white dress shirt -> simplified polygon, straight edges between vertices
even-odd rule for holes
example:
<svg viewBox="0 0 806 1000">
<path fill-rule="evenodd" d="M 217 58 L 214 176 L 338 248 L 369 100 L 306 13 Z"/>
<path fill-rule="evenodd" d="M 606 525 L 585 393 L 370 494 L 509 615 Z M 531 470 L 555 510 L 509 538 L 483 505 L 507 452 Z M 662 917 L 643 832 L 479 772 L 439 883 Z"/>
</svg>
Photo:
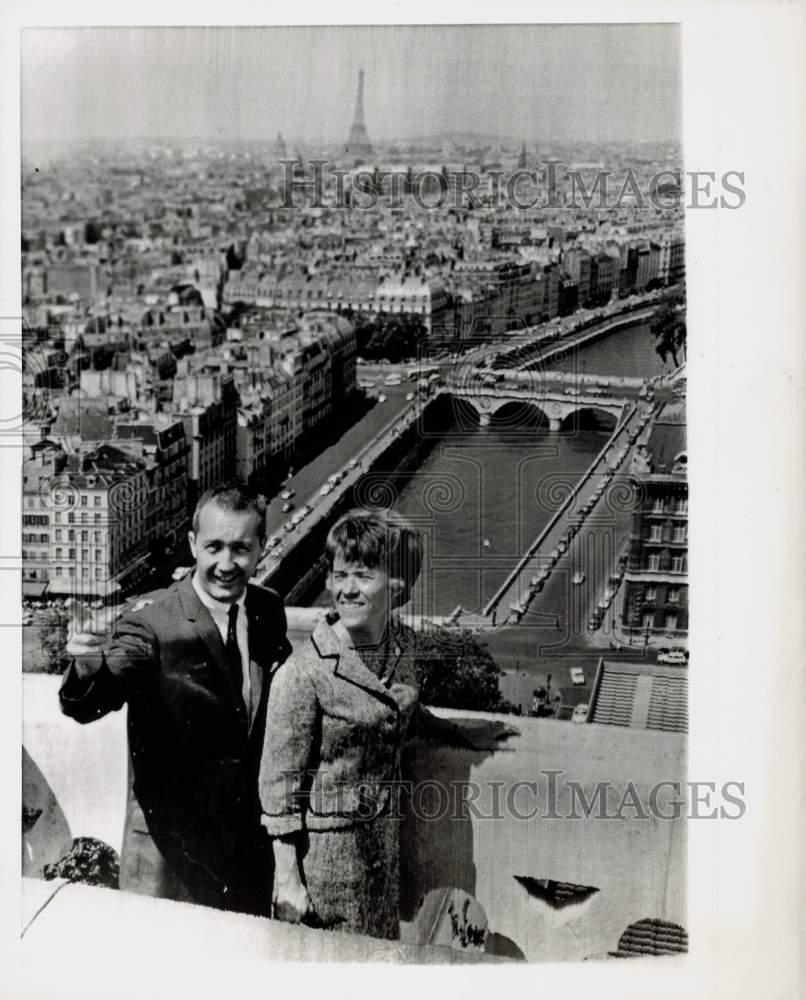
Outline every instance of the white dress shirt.
<svg viewBox="0 0 806 1000">
<path fill-rule="evenodd" d="M 244 703 L 248 710 L 250 721 L 253 715 L 253 707 L 251 703 L 251 685 L 248 637 L 248 622 L 245 606 L 246 591 L 235 603 L 240 607 L 236 622 L 236 636 L 241 658 L 243 683 L 242 692 Z M 229 622 L 229 610 L 232 605 L 214 600 L 201 586 L 194 571 L 192 584 L 201 602 L 209 611 L 221 635 L 222 641 L 226 645 Z"/>
</svg>

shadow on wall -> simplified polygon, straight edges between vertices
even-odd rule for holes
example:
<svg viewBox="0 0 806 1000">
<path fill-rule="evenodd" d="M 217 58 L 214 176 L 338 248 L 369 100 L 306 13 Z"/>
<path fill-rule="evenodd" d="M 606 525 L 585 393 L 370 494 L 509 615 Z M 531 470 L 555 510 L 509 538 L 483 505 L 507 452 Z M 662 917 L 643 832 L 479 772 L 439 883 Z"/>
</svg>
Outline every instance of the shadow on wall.
<svg viewBox="0 0 806 1000">
<path fill-rule="evenodd" d="M 44 866 L 54 863 L 70 851 L 73 841 L 71 831 L 65 815 L 44 775 L 24 746 L 22 752 L 22 873 L 24 877 L 44 877 Z"/>
<path fill-rule="evenodd" d="M 439 780 L 415 779 L 412 796 L 406 796 L 403 804 L 401 830 L 401 918 L 408 921 L 414 918 L 430 890 L 448 886 L 460 889 L 474 897 L 476 892 L 476 867 L 474 861 L 474 837 L 470 811 L 462 796 L 462 790 L 469 788 L 471 771 L 493 755 L 494 750 L 469 751 L 431 742 L 424 741 L 410 745 L 403 756 L 403 776 L 439 775 Z M 453 722 L 470 735 L 479 736 L 479 719 L 453 718 Z"/>
</svg>

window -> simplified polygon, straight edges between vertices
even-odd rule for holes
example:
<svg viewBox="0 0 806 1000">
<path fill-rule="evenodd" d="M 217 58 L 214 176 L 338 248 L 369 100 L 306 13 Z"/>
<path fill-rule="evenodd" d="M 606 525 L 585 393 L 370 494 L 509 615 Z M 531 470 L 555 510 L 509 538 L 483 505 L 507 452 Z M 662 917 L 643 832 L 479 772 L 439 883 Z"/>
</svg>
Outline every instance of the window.
<svg viewBox="0 0 806 1000">
<path fill-rule="evenodd" d="M 648 556 L 648 569 L 657 571 L 660 567 L 660 555 L 657 553 L 653 553 Z"/>
<path fill-rule="evenodd" d="M 69 512 L 68 515 L 68 523 L 72 524 L 75 523 L 75 516 L 73 512 Z"/>
<path fill-rule="evenodd" d="M 654 542 L 660 542 L 662 539 L 662 526 L 659 524 L 652 524 L 650 528 L 650 534 L 649 541 Z"/>
<path fill-rule="evenodd" d="M 94 513 L 94 523 L 97 524 L 101 523 L 101 515 L 96 513 L 95 515 Z"/>
<path fill-rule="evenodd" d="M 55 575 L 60 578 L 63 574 L 63 570 L 62 566 L 58 565 L 55 568 Z"/>
<path fill-rule="evenodd" d="M 688 503 L 687 498 L 682 498 L 677 500 L 676 507 L 676 513 L 681 514 L 687 513 L 687 507 Z"/>
<path fill-rule="evenodd" d="M 654 613 L 645 613 L 642 618 L 642 627 L 646 630 L 651 630 L 654 626 Z"/>
<path fill-rule="evenodd" d="M 654 501 L 652 511 L 653 509 L 653 513 L 663 513 L 664 507 L 664 503 L 662 498 L 656 498 Z"/>
<path fill-rule="evenodd" d="M 82 529 L 81 534 L 81 541 L 85 543 L 88 539 L 88 531 Z"/>
<path fill-rule="evenodd" d="M 680 594 L 680 589 L 677 587 L 669 587 L 667 595 L 667 599 L 669 603 L 675 603 L 679 602 Z"/>
<path fill-rule="evenodd" d="M 93 540 L 96 544 L 100 542 L 100 532 L 94 530 L 93 535 Z"/>
<path fill-rule="evenodd" d="M 68 558 L 74 561 L 76 552 L 75 548 L 69 548 L 68 553 Z"/>
<path fill-rule="evenodd" d="M 81 553 L 81 557 L 82 561 L 86 561 L 88 558 L 88 549 L 84 548 L 82 548 Z"/>
<path fill-rule="evenodd" d="M 68 567 L 68 575 L 71 579 L 75 577 L 75 569 L 73 566 L 69 566 L 71 567 Z"/>
<path fill-rule="evenodd" d="M 88 572 L 88 568 L 86 567 L 82 567 L 81 574 L 82 579 L 87 579 L 89 574 Z"/>
<path fill-rule="evenodd" d="M 644 599 L 647 601 L 654 601 L 656 598 L 656 589 L 653 585 L 645 589 Z"/>
<path fill-rule="evenodd" d="M 86 513 L 82 513 L 81 516 L 81 523 L 84 524 L 88 523 L 88 514 Z"/>
<path fill-rule="evenodd" d="M 61 529 L 56 529 L 55 534 L 55 541 L 62 541 L 62 533 Z"/>
<path fill-rule="evenodd" d="M 68 533 L 68 541 L 74 541 L 75 539 L 75 530 L 69 528 Z"/>
<path fill-rule="evenodd" d="M 674 542 L 678 543 L 682 543 L 686 541 L 686 526 L 679 526 L 674 529 L 674 534 L 673 538 Z"/>
<path fill-rule="evenodd" d="M 82 494 L 80 498 L 80 503 L 82 507 L 87 506 L 88 504 L 88 499 L 86 494 Z"/>
<path fill-rule="evenodd" d="M 62 558 L 62 551 L 63 553 L 62 547 L 57 547 L 55 551 L 56 557 L 57 558 Z"/>
<path fill-rule="evenodd" d="M 672 572 L 684 572 L 684 558 L 681 556 L 673 556 L 671 563 L 671 568 Z"/>
<path fill-rule="evenodd" d="M 100 580 L 101 578 L 101 572 L 99 568 L 94 569 L 94 576 L 95 580 Z"/>
<path fill-rule="evenodd" d="M 93 498 L 93 502 L 95 507 L 100 507 L 101 505 L 101 496 L 96 494 Z"/>
<path fill-rule="evenodd" d="M 54 523 L 61 524 L 61 514 L 60 512 L 56 512 L 55 514 L 54 512 Z"/>
<path fill-rule="evenodd" d="M 101 561 L 101 550 L 99 549 L 95 549 L 94 552 L 94 559 L 97 563 L 97 561 Z"/>
<path fill-rule="evenodd" d="M 670 631 L 678 629 L 677 628 L 678 617 L 676 613 L 666 614 L 665 621 L 665 628 Z"/>
</svg>

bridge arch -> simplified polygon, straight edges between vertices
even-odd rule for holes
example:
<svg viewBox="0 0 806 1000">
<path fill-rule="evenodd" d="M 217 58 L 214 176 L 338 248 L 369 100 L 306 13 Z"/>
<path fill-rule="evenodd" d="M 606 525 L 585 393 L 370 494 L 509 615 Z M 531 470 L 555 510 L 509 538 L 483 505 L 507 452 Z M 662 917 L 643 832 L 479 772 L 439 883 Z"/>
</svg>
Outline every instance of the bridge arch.
<svg viewBox="0 0 806 1000">
<path fill-rule="evenodd" d="M 612 408 L 589 403 L 586 403 L 570 409 L 564 414 L 560 425 L 561 429 L 578 428 L 613 431 L 618 423 L 618 414 Z"/>
<path fill-rule="evenodd" d="M 487 396 L 468 396 L 454 397 L 454 404 L 461 408 L 472 410 L 481 425 L 485 426 L 491 423 L 500 426 L 522 427 L 534 423 L 538 426 L 549 425 L 549 415 L 546 408 L 528 399 Z"/>
</svg>

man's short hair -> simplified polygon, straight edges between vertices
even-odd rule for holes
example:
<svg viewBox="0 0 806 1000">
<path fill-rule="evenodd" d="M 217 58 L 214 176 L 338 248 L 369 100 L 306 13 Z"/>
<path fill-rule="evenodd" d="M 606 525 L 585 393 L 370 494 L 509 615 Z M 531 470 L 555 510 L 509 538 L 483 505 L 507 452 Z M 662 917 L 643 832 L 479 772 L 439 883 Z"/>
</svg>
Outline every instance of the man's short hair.
<svg viewBox="0 0 806 1000">
<path fill-rule="evenodd" d="M 197 502 L 192 519 L 192 529 L 196 535 L 199 531 L 201 510 L 209 503 L 214 502 L 225 510 L 238 511 L 253 510 L 258 516 L 258 536 L 261 543 L 265 540 L 267 529 L 266 523 L 267 505 L 265 496 L 256 492 L 241 481 L 236 479 L 213 487 L 204 492 Z"/>
<path fill-rule="evenodd" d="M 405 585 L 405 599 L 400 603 L 405 603 L 420 573 L 422 561 L 422 548 L 420 536 L 397 512 L 385 509 L 374 510 L 354 509 L 342 516 L 331 528 L 326 539 L 325 549 L 328 566 L 332 570 L 335 556 L 340 553 L 347 563 L 359 563 L 368 567 L 383 566 L 391 577 L 402 580 Z"/>
</svg>

